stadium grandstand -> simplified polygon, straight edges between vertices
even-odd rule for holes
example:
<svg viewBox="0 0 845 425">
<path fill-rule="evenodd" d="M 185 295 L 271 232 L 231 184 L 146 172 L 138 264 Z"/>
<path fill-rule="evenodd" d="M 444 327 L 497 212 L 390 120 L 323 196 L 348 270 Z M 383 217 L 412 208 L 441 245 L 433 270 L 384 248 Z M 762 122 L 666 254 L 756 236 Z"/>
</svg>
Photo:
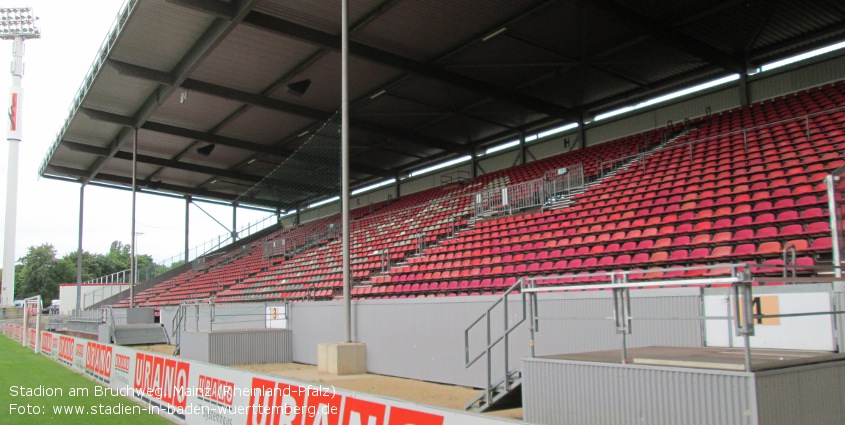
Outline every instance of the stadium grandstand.
<svg viewBox="0 0 845 425">
<path fill-rule="evenodd" d="M 843 186 L 839 179 L 845 160 L 845 5 L 827 1 L 510 1 L 374 0 L 349 2 L 349 50 L 343 49 L 340 2 L 317 0 L 127 0 L 39 171 L 44 178 L 265 210 L 275 214 L 275 225 L 208 252 L 189 255 L 186 230 L 185 264 L 112 295 L 84 303 L 66 321 L 68 331 L 109 344 L 165 343 L 183 359 L 222 364 L 267 363 L 282 351 L 286 362 L 323 365 L 322 343 L 342 341 L 345 321 L 354 331 L 351 342 L 365 344 L 364 372 L 480 389 L 480 395 L 463 403 L 474 413 L 521 405 L 518 418 L 528 423 L 581 424 L 663 423 L 728 424 L 832 423 L 843 420 L 845 299 L 841 271 Z M 342 205 L 341 52 L 349 54 L 349 205 Z M 343 210 L 349 211 L 349 265 L 344 267 Z M 486 415 L 446 420 L 456 423 L 495 423 L 502 418 Z"/>
</svg>

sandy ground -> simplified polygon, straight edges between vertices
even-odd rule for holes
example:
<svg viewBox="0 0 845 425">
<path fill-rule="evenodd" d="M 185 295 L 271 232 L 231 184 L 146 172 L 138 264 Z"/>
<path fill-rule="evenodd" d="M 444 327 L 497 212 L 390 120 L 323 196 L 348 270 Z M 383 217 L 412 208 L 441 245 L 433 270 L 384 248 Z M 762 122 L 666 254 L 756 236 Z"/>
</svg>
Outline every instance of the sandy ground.
<svg viewBox="0 0 845 425">
<path fill-rule="evenodd" d="M 301 381 L 335 387 L 347 390 L 405 400 L 422 404 L 463 411 L 464 406 L 478 394 L 479 390 L 473 388 L 435 383 L 373 374 L 339 376 L 320 374 L 316 366 L 296 363 L 283 363 L 279 364 L 260 364 L 231 366 L 240 369 L 270 375 L 289 378 Z M 171 345 L 138 345 L 131 348 L 161 354 L 172 355 L 175 347 Z M 522 408 L 517 408 L 485 413 L 496 416 L 521 420 L 523 416 Z"/>
<path fill-rule="evenodd" d="M 173 355 L 175 349 L 175 345 L 169 345 L 161 344 L 159 345 L 134 345 L 129 347 L 137 350 L 151 352 L 159 354 L 169 355 Z"/>
<path fill-rule="evenodd" d="M 462 411 L 465 405 L 477 395 L 480 391 L 472 388 L 450 385 L 372 374 L 337 376 L 322 374 L 318 373 L 317 366 L 292 363 L 279 364 L 238 365 L 233 367 L 245 370 L 320 384 L 325 386 L 332 385 L 338 388 L 415 402 L 427 405 L 447 408 Z M 523 412 L 521 408 L 486 413 L 491 415 L 521 420 Z"/>
</svg>

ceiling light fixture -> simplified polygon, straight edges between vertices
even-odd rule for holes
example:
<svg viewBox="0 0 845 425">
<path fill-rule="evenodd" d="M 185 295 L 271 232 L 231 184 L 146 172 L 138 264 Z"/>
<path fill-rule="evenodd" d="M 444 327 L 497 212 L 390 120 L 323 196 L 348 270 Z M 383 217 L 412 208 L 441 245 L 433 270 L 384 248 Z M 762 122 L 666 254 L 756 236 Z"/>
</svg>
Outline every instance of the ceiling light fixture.
<svg viewBox="0 0 845 425">
<path fill-rule="evenodd" d="M 484 42 L 488 41 L 493 38 L 506 31 L 507 29 L 506 27 L 502 27 L 496 31 L 487 35 L 488 36 L 483 37 L 482 40 Z"/>
<path fill-rule="evenodd" d="M 214 144 L 210 144 L 196 149 L 196 152 L 204 156 L 209 156 L 215 148 L 217 146 Z"/>
<path fill-rule="evenodd" d="M 311 85 L 311 81 L 312 80 L 308 79 L 303 80 L 291 83 L 286 86 L 286 92 L 293 95 L 298 96 L 303 96 Z"/>
</svg>

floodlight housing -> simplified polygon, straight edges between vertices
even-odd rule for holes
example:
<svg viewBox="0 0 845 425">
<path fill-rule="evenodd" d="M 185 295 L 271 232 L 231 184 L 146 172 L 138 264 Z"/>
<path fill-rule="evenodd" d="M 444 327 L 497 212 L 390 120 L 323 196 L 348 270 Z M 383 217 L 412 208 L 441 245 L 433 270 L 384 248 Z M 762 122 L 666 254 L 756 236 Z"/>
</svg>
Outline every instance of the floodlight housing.
<svg viewBox="0 0 845 425">
<path fill-rule="evenodd" d="M 37 17 L 35 16 L 31 7 L 22 7 L 18 8 L 0 8 L 0 39 L 13 39 L 17 37 L 28 38 L 40 38 L 40 30 L 36 25 Z"/>
</svg>

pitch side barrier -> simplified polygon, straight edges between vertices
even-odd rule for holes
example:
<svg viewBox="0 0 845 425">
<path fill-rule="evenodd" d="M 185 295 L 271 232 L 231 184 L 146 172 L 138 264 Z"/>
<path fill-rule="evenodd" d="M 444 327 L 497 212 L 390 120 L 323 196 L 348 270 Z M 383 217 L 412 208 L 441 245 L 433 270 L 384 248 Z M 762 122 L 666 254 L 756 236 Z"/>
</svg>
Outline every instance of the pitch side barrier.
<svg viewBox="0 0 845 425">
<path fill-rule="evenodd" d="M 107 412 L 97 411 L 95 406 L 84 414 L 107 414 L 126 415 L 150 412 L 161 415 L 178 423 L 193 424 L 264 425 L 451 425 L 514 424 L 523 422 L 471 414 L 343 390 L 333 387 L 256 374 L 201 362 L 134 350 L 130 348 L 44 331 L 40 331 L 40 341 L 19 323 L 3 322 L 3 334 L 17 341 L 27 340 L 40 353 L 102 384 L 91 395 L 122 395 L 139 402 L 140 406 L 128 406 Z M 59 388 L 41 388 L 57 397 L 68 396 Z"/>
<path fill-rule="evenodd" d="M 754 287 L 764 285 L 830 284 L 831 295 L 835 291 L 834 286 L 845 282 L 844 278 L 832 277 L 832 267 L 801 266 L 801 270 L 830 274 L 826 276 L 806 277 L 787 276 L 785 272 L 783 277 L 755 276 L 752 270 L 767 268 L 765 264 L 727 263 L 707 266 L 663 268 L 658 268 L 641 271 L 623 271 L 525 279 L 521 291 L 527 297 L 530 332 L 533 341 L 541 319 L 555 319 L 538 316 L 536 294 L 546 292 L 562 292 L 592 290 L 612 290 L 613 320 L 616 332 L 620 337 L 621 364 L 628 364 L 627 337 L 632 331 L 633 319 L 666 320 L 677 320 L 677 317 L 651 317 L 635 315 L 631 309 L 631 291 L 658 288 L 699 287 L 726 287 L 731 304 L 728 317 L 703 316 L 697 320 L 732 320 L 735 335 L 743 339 L 745 372 L 751 372 L 751 337 L 755 335 L 755 323 L 766 319 L 828 315 L 832 317 L 845 313 L 841 305 L 825 311 L 808 311 L 780 314 L 761 314 L 754 309 Z M 632 275 L 658 274 L 662 276 L 669 274 L 682 275 L 689 272 L 697 272 L 698 278 L 658 279 L 632 279 Z M 575 278 L 580 282 L 594 282 L 565 284 Z"/>
<path fill-rule="evenodd" d="M 619 338 L 620 363 L 628 364 L 628 337 L 632 332 L 632 323 L 637 320 L 698 320 L 704 323 L 709 320 L 729 320 L 732 326 L 732 332 L 744 342 L 744 370 L 751 371 L 751 337 L 755 336 L 755 324 L 763 320 L 792 317 L 829 316 L 838 324 L 845 309 L 841 287 L 845 279 L 835 276 L 835 267 L 799 266 L 788 263 L 786 250 L 784 266 L 749 263 L 730 263 L 689 267 L 653 268 L 646 270 L 583 273 L 521 278 L 464 330 L 465 367 L 469 367 L 480 361 L 486 362 L 487 387 L 468 407 L 479 401 L 488 404 L 495 402 L 495 398 L 509 391 L 509 382 L 520 373 L 514 366 L 508 355 L 511 334 L 527 323 L 529 334 L 530 357 L 536 357 L 535 348 L 542 321 L 553 320 L 610 320 Z M 647 312 L 633 312 L 631 308 L 631 292 L 656 288 L 685 288 L 723 288 L 731 303 L 726 316 L 651 317 Z M 780 288 L 787 286 L 829 284 L 830 307 L 822 311 L 805 311 L 784 313 L 764 314 L 755 308 L 754 293 L 761 286 Z M 574 291 L 612 291 L 612 316 L 585 317 L 581 316 L 563 317 L 542 316 L 539 311 L 538 294 Z M 501 364 L 494 364 L 493 352 L 499 348 L 503 354 Z M 796 272 L 819 274 L 814 277 L 798 277 Z M 516 306 L 509 306 L 509 301 L 517 301 Z M 770 274 L 783 274 L 772 278 Z"/>
</svg>

